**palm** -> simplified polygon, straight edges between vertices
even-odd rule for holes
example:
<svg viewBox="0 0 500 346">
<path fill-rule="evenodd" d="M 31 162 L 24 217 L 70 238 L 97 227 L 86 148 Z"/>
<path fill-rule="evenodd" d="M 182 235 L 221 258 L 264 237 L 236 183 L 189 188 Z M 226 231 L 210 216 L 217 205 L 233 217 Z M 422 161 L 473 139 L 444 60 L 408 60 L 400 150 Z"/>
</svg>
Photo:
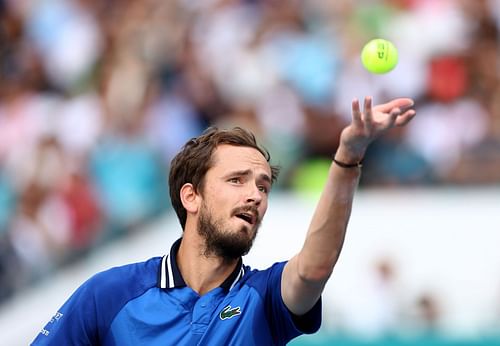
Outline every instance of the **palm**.
<svg viewBox="0 0 500 346">
<path fill-rule="evenodd" d="M 369 97 L 365 97 L 363 110 L 360 109 L 359 100 L 354 100 L 352 104 L 352 121 L 342 132 L 341 137 L 341 141 L 351 152 L 362 154 L 371 142 L 393 127 L 402 126 L 406 125 L 416 114 L 414 110 L 409 108 L 413 105 L 413 100 L 406 98 L 399 98 L 383 104 L 377 105 L 372 107 L 372 99 Z"/>
</svg>

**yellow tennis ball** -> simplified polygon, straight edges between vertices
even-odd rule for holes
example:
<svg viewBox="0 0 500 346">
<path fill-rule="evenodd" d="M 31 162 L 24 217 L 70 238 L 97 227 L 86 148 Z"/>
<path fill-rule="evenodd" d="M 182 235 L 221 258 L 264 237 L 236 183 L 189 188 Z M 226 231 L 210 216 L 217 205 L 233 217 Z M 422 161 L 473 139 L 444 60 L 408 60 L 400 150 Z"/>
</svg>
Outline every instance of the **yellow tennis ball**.
<svg viewBox="0 0 500 346">
<path fill-rule="evenodd" d="M 392 42 L 382 39 L 373 39 L 364 46 L 361 53 L 361 60 L 364 67 L 369 71 L 376 74 L 384 74 L 394 69 L 398 62 L 398 51 Z"/>
</svg>

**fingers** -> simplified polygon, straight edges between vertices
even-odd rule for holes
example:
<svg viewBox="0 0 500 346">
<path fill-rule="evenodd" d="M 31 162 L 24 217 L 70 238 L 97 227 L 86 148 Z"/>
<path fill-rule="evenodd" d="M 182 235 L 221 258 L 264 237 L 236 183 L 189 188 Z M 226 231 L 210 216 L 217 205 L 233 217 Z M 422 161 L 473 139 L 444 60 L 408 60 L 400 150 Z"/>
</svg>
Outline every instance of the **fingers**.
<svg viewBox="0 0 500 346">
<path fill-rule="evenodd" d="M 398 118 L 401 114 L 401 110 L 399 108 L 395 108 L 393 109 L 392 109 L 387 118 L 383 123 L 382 125 L 384 129 L 387 129 L 395 126 L 396 122 Z"/>
<path fill-rule="evenodd" d="M 353 124 L 358 125 L 360 125 L 362 122 L 362 117 L 360 108 L 359 101 L 358 99 L 354 99 L 352 102 L 352 116 Z"/>
<path fill-rule="evenodd" d="M 410 98 L 399 98 L 392 100 L 387 103 L 379 105 L 376 107 L 381 107 L 381 110 L 388 112 L 392 109 L 394 108 L 398 108 L 402 110 L 402 112 L 406 111 L 407 110 L 414 105 L 414 101 Z"/>
<path fill-rule="evenodd" d="M 387 119 L 383 124 L 383 128 L 388 129 L 394 127 L 398 127 L 406 125 L 416 114 L 415 110 L 407 110 L 406 112 L 402 113 L 402 111 L 398 108 L 392 109 Z"/>
<path fill-rule="evenodd" d="M 396 118 L 395 123 L 394 125 L 400 127 L 398 126 L 403 126 L 405 125 L 416 116 L 416 111 L 414 110 L 408 110 L 402 115 Z"/>
<path fill-rule="evenodd" d="M 412 99 L 406 98 L 398 98 L 400 99 L 395 99 L 387 103 L 377 105 L 373 107 L 373 111 L 375 112 L 390 113 L 393 109 L 398 108 L 400 109 L 401 113 L 402 114 L 409 110 L 410 108 L 414 106 L 414 103 Z"/>
<path fill-rule="evenodd" d="M 364 112 L 363 112 L 365 124 L 370 126 L 372 123 L 373 118 L 372 113 L 372 99 L 370 96 L 366 96 L 364 100 Z"/>
<path fill-rule="evenodd" d="M 381 128 L 386 129 L 398 126 L 405 126 L 416 114 L 415 110 L 410 108 L 415 104 L 413 100 L 409 98 L 398 98 L 384 104 L 373 106 L 372 103 L 372 97 L 368 96 L 364 100 L 363 110 L 361 112 L 359 100 L 355 98 L 352 102 L 352 114 L 353 124 L 363 127 L 367 129 L 373 128 L 375 124 L 374 114 L 385 113 L 385 119 L 377 125 L 377 127 L 381 125 Z M 376 118 L 379 122 L 382 119 Z"/>
</svg>

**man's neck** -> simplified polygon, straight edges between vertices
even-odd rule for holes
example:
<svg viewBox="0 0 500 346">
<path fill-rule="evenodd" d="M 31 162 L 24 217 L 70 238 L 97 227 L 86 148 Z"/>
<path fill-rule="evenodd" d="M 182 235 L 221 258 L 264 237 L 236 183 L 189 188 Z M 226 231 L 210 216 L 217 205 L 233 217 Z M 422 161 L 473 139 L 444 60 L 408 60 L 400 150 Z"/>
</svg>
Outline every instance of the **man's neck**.
<svg viewBox="0 0 500 346">
<path fill-rule="evenodd" d="M 189 232 L 186 229 L 176 257 L 178 267 L 187 286 L 191 288 L 199 294 L 202 295 L 219 286 L 223 283 L 234 270 L 238 263 L 238 259 L 228 261 L 222 258 L 215 256 L 206 256 L 204 253 L 205 247 L 204 240 L 194 231 Z"/>
</svg>

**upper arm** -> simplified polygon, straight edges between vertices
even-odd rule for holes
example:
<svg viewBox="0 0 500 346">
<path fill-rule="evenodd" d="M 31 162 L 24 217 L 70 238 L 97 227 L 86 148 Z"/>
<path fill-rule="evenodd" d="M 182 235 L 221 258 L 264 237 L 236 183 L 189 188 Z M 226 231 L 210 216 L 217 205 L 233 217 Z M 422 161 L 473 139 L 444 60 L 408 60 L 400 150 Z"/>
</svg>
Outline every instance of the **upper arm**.
<svg viewBox="0 0 500 346">
<path fill-rule="evenodd" d="M 283 270 L 281 285 L 281 294 L 284 303 L 292 313 L 299 316 L 304 314 L 311 310 L 320 298 L 327 280 L 315 281 L 307 280 L 300 274 L 299 267 L 299 255 L 296 255 L 288 261 Z"/>
</svg>

